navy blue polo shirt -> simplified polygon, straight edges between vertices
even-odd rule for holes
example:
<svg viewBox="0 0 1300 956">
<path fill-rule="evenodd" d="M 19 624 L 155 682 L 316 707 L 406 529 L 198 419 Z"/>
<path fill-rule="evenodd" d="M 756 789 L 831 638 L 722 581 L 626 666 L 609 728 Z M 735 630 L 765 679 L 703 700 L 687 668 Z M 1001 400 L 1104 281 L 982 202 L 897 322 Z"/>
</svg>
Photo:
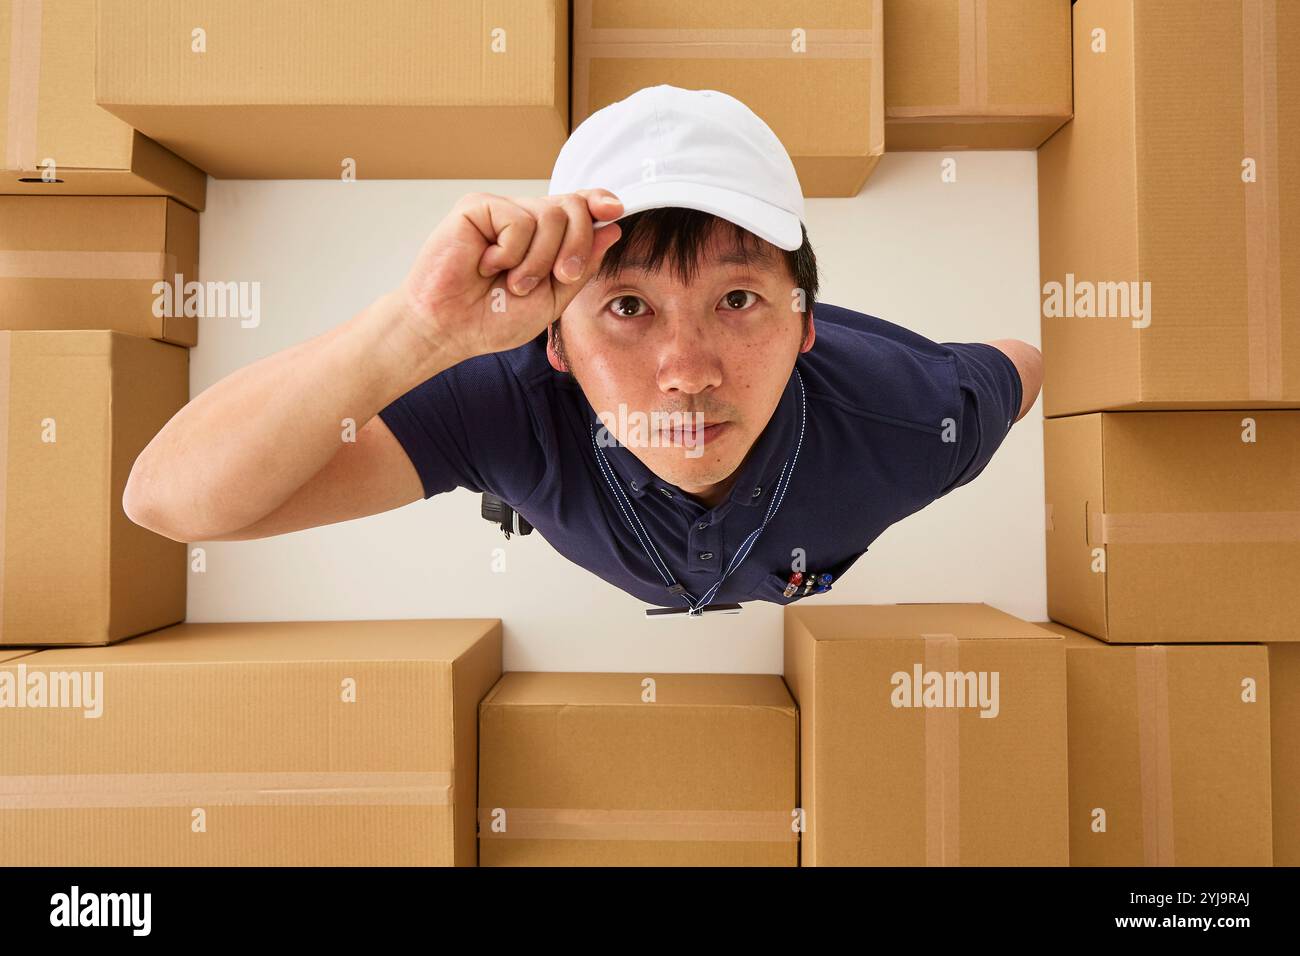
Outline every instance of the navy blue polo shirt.
<svg viewBox="0 0 1300 956">
<path fill-rule="evenodd" d="M 799 548 L 807 571 L 831 573 L 837 582 L 886 528 L 979 475 L 1012 427 L 1022 400 L 1022 386 L 1014 364 L 997 348 L 981 343 L 938 343 L 883 319 L 818 302 L 814 347 L 799 356 L 779 404 L 744 462 L 729 497 L 710 509 L 653 473 L 622 445 L 598 448 L 592 437 L 601 422 L 575 380 L 555 371 L 546 359 L 544 335 L 517 349 L 469 359 L 427 380 L 379 412 L 407 453 L 422 481 L 425 498 L 460 487 L 496 495 L 513 506 L 562 556 L 653 606 L 686 607 L 687 599 L 669 593 L 665 571 L 699 602 L 727 569 L 731 569 L 709 603 L 761 600 L 784 604 L 801 599 L 782 596 Z"/>
</svg>

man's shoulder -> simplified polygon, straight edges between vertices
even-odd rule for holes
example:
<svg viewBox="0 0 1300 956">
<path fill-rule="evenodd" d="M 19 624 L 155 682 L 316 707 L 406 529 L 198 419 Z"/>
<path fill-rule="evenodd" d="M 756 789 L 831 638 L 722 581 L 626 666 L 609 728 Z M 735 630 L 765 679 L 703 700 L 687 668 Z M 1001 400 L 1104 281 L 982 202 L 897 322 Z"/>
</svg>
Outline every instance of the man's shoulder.
<svg viewBox="0 0 1300 956">
<path fill-rule="evenodd" d="M 904 327 L 877 317 L 826 303 L 815 304 L 816 339 L 811 350 L 799 356 L 798 365 L 810 391 L 850 413 L 900 425 L 915 425 L 931 431 L 944 416 L 951 414 L 956 392 L 953 354 L 950 348 Z"/>
<path fill-rule="evenodd" d="M 450 389 L 478 401 L 489 401 L 494 398 L 509 402 L 512 395 L 535 404 L 558 398 L 571 380 L 551 367 L 546 355 L 545 333 L 519 347 L 503 351 L 478 355 L 461 361 L 430 380 L 443 382 Z"/>
<path fill-rule="evenodd" d="M 557 372 L 550 364 L 546 352 L 546 333 L 542 332 L 538 336 L 521 346 L 490 356 L 498 362 L 502 370 L 510 375 L 525 389 L 531 391 L 544 390 L 552 393 L 557 387 L 561 389 L 571 381 L 569 377 Z"/>
<path fill-rule="evenodd" d="M 914 350 L 923 355 L 945 360 L 949 354 L 944 346 L 908 328 L 869 314 L 819 301 L 813 306 L 819 340 L 824 326 L 836 340 L 868 339 L 880 344 L 888 344 L 899 348 Z"/>
</svg>

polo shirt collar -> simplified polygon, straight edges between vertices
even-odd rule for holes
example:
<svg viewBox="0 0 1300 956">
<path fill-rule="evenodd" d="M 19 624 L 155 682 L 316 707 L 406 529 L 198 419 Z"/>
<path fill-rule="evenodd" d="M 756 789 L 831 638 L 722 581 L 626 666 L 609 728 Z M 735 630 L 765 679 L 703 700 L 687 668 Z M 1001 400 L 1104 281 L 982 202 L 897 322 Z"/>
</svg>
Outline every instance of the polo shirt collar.
<svg viewBox="0 0 1300 956">
<path fill-rule="evenodd" d="M 793 458 L 800 428 L 800 400 L 796 374 L 792 371 L 775 410 L 742 464 L 740 473 L 727 500 L 733 504 L 745 506 L 767 505 L 786 461 Z M 630 449 L 617 442 L 601 449 L 631 498 L 637 499 L 649 496 L 686 495 L 681 489 L 652 472 Z M 602 423 L 585 396 L 589 418 L 599 439 Z"/>
</svg>

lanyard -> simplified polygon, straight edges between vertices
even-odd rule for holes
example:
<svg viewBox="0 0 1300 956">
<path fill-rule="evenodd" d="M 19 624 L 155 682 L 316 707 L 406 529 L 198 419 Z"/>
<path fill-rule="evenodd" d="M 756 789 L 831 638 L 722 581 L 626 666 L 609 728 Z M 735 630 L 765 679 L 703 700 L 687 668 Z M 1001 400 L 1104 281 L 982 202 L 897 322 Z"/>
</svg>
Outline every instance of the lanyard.
<svg viewBox="0 0 1300 956">
<path fill-rule="evenodd" d="M 730 574 L 745 560 L 761 533 L 779 509 L 799 455 L 806 423 L 806 398 L 801 375 L 796 368 L 795 373 L 799 385 L 801 418 L 798 439 L 792 456 L 784 462 L 762 523 L 741 544 L 719 579 L 698 600 L 677 581 L 655 547 L 635 510 L 630 499 L 613 477 L 614 473 L 600 446 L 595 439 L 594 424 L 588 424 L 598 464 L 616 502 L 650 562 L 662 578 L 670 596 L 686 603 L 685 613 L 692 617 L 699 617 Z M 653 610 L 662 613 L 662 609 L 649 609 L 647 615 Z"/>
</svg>

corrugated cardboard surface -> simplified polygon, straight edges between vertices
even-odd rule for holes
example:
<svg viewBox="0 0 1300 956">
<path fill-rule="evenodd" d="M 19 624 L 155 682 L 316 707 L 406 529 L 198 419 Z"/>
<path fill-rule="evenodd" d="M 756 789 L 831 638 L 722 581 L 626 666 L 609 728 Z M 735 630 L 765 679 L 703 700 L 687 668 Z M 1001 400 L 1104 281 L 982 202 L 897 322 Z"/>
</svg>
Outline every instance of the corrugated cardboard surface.
<svg viewBox="0 0 1300 956">
<path fill-rule="evenodd" d="M 704 5 L 693 0 L 574 0 L 573 129 L 592 113 L 647 86 L 664 83 L 688 89 L 714 89 L 737 97 L 770 126 L 792 157 L 805 197 L 855 196 L 885 151 L 881 0 L 820 0 L 799 5 L 797 15 L 781 0 L 715 0 Z"/>
<path fill-rule="evenodd" d="M 282 0 L 273 4 L 252 0 L 100 0 L 96 97 L 99 104 L 186 159 L 222 178 L 340 178 L 346 158 L 354 160 L 356 178 L 546 179 L 568 133 L 568 3 L 555 0 Z M 197 24 L 206 30 L 207 52 L 193 53 L 190 37 Z"/>
<path fill-rule="evenodd" d="M 52 195 L 170 195 L 198 211 L 204 208 L 206 177 L 203 172 L 175 156 L 96 105 L 94 98 L 95 31 L 95 0 L 0 0 L 0 155 L 4 156 L 0 193 Z M 45 160 L 53 159 L 56 182 L 42 182 Z"/>
<path fill-rule="evenodd" d="M 886 139 L 889 150 L 973 148 L 982 149 L 1032 149 L 1038 146 L 1071 117 L 1071 27 L 1070 0 L 884 0 L 885 53 Z"/>
<path fill-rule="evenodd" d="M 1300 866 L 1300 643 L 1268 645 L 1270 687 L 1272 752 L 1273 861 L 1276 866 Z"/>
<path fill-rule="evenodd" d="M 1261 645 L 1173 645 L 1111 646 L 1064 626 L 1049 622 L 1039 625 L 1065 637 L 1068 690 L 1071 866 L 1270 866 L 1273 860 L 1270 812 L 1270 702 L 1273 692 L 1268 649 Z"/>
<path fill-rule="evenodd" d="M 794 829 L 797 737 L 796 709 L 780 678 L 774 675 L 542 673 L 506 673 L 480 707 L 479 837 L 481 865 L 748 865 L 793 866 L 797 863 L 797 835 Z M 654 681 L 654 702 L 643 699 L 645 679 Z"/>
<path fill-rule="evenodd" d="M 500 674 L 501 630 L 497 620 L 467 620 L 182 624 L 109 648 L 52 649 L 0 665 L 0 671 L 102 673 L 102 716 L 88 719 L 76 708 L 0 708 L 7 746 L 0 750 L 0 865 L 475 865 L 474 816 L 478 702 Z"/>
<path fill-rule="evenodd" d="M 172 200 L 160 197 L 0 196 L 0 328 L 41 330 L 64 329 L 112 329 L 190 347 L 197 342 L 197 318 L 183 316 L 184 295 L 178 305 L 173 297 L 172 315 L 156 316 L 154 284 L 162 280 L 173 286 L 178 272 L 183 283 L 198 279 L 198 213 Z M 210 321 L 238 321 L 216 317 Z"/>
<path fill-rule="evenodd" d="M 131 465 L 148 441 L 185 402 L 188 389 L 188 351 L 171 345 L 114 332 L 0 332 L 0 394 L 0 422 L 3 474 L 0 478 L 0 644 L 22 646 L 104 644 L 182 620 L 185 612 L 186 546 L 143 529 L 127 519 L 120 504 Z"/>
<path fill-rule="evenodd" d="M 1300 406 L 1300 68 L 1300 4 L 1268 0 L 1081 0 L 1074 7 L 1075 116 L 1039 152 L 1040 269 L 1042 282 L 1150 283 L 1150 326 L 1135 329 L 1132 317 L 1043 317 L 1044 414 L 1054 416 L 1106 409 Z M 1106 53 L 1092 52 L 1094 30 L 1105 30 Z M 1254 161 L 1256 182 L 1243 182 L 1244 160 Z"/>
<path fill-rule="evenodd" d="M 1048 509 L 1047 554 L 1048 613 L 1054 619 L 1111 643 L 1300 641 L 1300 594 L 1294 586 L 1300 575 L 1300 411 L 1115 412 L 1046 420 L 1044 429 L 1045 479 Z M 1245 442 L 1247 417 L 1253 421 L 1255 442 Z"/>
<path fill-rule="evenodd" d="M 801 804 L 808 817 L 801 850 L 801 865 L 1066 865 L 1068 860 L 1066 698 L 1064 642 L 1027 623 L 983 604 L 902 604 L 898 605 L 787 607 L 785 614 L 785 678 L 801 710 Z M 912 676 L 917 665 L 927 672 L 998 674 L 998 711 L 987 719 L 973 706 L 893 706 L 897 674 Z"/>
</svg>

